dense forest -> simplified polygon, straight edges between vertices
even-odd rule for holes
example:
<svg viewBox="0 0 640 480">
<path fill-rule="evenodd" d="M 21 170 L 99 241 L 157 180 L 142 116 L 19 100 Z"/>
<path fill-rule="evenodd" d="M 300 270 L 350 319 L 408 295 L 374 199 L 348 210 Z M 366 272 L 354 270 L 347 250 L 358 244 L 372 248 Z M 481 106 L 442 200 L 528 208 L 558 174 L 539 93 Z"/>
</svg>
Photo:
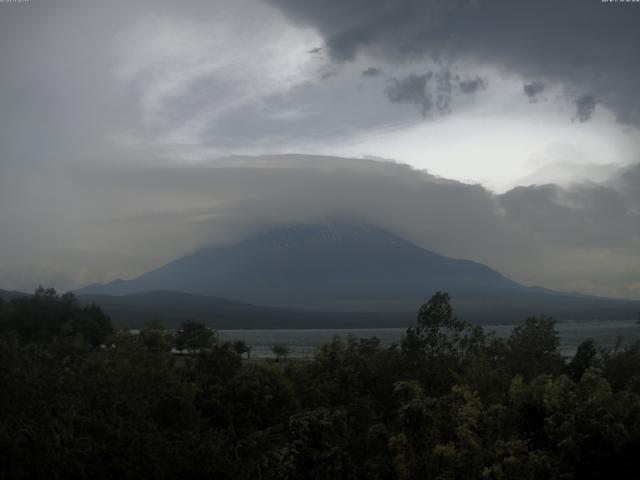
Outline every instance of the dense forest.
<svg viewBox="0 0 640 480">
<path fill-rule="evenodd" d="M 321 347 L 311 360 L 269 360 L 248 358 L 248 347 L 241 342 L 221 343 L 206 325 L 188 321 L 176 332 L 165 331 L 160 323 L 150 323 L 137 336 L 115 328 L 98 306 L 81 306 L 72 294 L 58 295 L 55 291 L 40 289 L 33 295 L 0 303 L 0 478 L 33 479 L 330 479 L 640 479 L 640 343 L 605 350 L 589 340 L 580 345 L 573 359 L 562 358 L 552 318 L 528 317 L 507 339 L 500 339 L 452 315 L 448 294 L 436 293 L 421 309 L 400 344 L 384 348 L 376 338 L 336 340 Z"/>
</svg>

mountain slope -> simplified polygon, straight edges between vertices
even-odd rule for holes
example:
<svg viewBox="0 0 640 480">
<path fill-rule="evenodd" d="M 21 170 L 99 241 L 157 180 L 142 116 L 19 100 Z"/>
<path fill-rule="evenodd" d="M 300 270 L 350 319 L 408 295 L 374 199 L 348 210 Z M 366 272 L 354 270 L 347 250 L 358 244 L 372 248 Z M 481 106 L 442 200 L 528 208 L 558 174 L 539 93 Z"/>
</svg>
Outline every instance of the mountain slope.
<svg viewBox="0 0 640 480">
<path fill-rule="evenodd" d="M 453 260 L 423 249 L 388 232 L 366 225 L 333 222 L 328 224 L 279 228 L 250 238 L 230 247 L 201 250 L 129 281 L 118 281 L 102 286 L 94 285 L 83 289 L 79 293 L 129 294 L 153 290 L 171 290 L 230 298 L 255 304 L 311 308 L 355 308 L 384 305 L 391 307 L 413 305 L 431 291 L 446 290 L 455 295 L 470 292 L 480 293 L 500 289 L 516 289 L 521 287 L 486 266 L 466 260 Z"/>
<path fill-rule="evenodd" d="M 27 294 L 22 292 L 16 291 L 12 291 L 4 290 L 0 289 L 0 297 L 3 301 L 7 302 L 15 298 L 18 298 L 23 297 L 29 295 Z"/>
<path fill-rule="evenodd" d="M 565 320 L 577 320 L 601 318 L 634 318 L 637 303 L 555 292 L 537 288 L 528 288 L 510 280 L 486 266 L 472 261 L 450 259 L 419 247 L 393 234 L 375 227 L 347 222 L 330 222 L 320 225 L 301 225 L 278 228 L 249 238 L 232 246 L 201 250 L 181 258 L 132 280 L 121 280 L 105 285 L 92 285 L 77 292 L 83 294 L 128 295 L 161 290 L 219 297 L 256 305 L 320 311 L 353 312 L 413 312 L 437 290 L 450 292 L 455 308 L 468 319 L 486 322 L 520 321 L 526 315 L 543 314 L 554 315 Z"/>
<path fill-rule="evenodd" d="M 140 328 L 148 321 L 156 319 L 161 321 L 168 327 L 174 328 L 183 321 L 192 320 L 203 321 L 217 329 L 286 328 L 359 328 L 403 326 L 409 324 L 413 318 L 413 314 L 408 312 L 338 312 L 306 311 L 259 306 L 207 296 L 170 291 L 152 291 L 136 294 L 115 296 L 96 294 L 84 294 L 77 296 L 83 304 L 95 303 L 100 306 L 112 319 L 116 325 L 126 325 L 130 328 Z"/>
</svg>

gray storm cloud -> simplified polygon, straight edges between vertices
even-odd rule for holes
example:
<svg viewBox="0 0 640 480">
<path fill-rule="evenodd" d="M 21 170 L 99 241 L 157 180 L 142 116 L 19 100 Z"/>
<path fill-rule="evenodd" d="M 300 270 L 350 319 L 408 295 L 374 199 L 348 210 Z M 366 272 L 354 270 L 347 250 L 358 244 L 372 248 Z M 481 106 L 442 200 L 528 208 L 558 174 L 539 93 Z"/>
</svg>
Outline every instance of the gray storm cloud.
<svg viewBox="0 0 640 480">
<path fill-rule="evenodd" d="M 382 70 L 376 67 L 368 67 L 368 68 L 362 71 L 362 76 L 367 77 L 376 77 L 383 74 Z"/>
<path fill-rule="evenodd" d="M 519 187 L 499 196 L 482 187 L 439 178 L 403 165 L 388 162 L 324 157 L 290 155 L 286 156 L 232 157 L 199 166 L 143 167 L 122 164 L 118 167 L 82 166 L 66 169 L 64 175 L 47 170 L 28 179 L 31 187 L 40 190 L 37 198 L 24 197 L 16 215 L 4 218 L 4 227 L 11 233 L 0 240 L 0 258 L 16 260 L 20 265 L 40 265 L 39 270 L 22 269 L 22 278 L 11 278 L 7 261 L 2 269 L 4 285 L 24 288 L 47 278 L 42 266 L 50 264 L 52 279 L 72 286 L 132 276 L 203 246 L 230 243 L 269 226 L 320 221 L 329 217 L 350 217 L 392 230 L 425 247 L 445 255 L 482 261 L 516 280 L 566 290 L 640 298 L 636 274 L 640 267 L 637 251 L 640 246 L 640 199 L 636 181 L 640 167 L 623 170 L 607 184 L 582 183 L 566 189 L 553 185 Z M 14 183 L 15 192 L 25 187 Z"/>
<path fill-rule="evenodd" d="M 462 93 L 468 94 L 472 94 L 487 87 L 487 80 L 478 76 L 475 77 L 475 78 L 460 80 L 458 84 L 458 87 Z"/>
<path fill-rule="evenodd" d="M 594 2 L 493 2 L 271 1 L 278 9 L 252 0 L 175 2 L 146 0 L 105 2 L 32 0 L 21 5 L 0 4 L 0 288 L 31 289 L 39 283 L 66 288 L 138 274 L 205 245 L 227 243 L 275 224 L 318 221 L 329 216 L 351 216 L 390 229 L 442 254 L 481 261 L 524 283 L 584 292 L 640 298 L 639 255 L 640 168 L 623 168 L 606 183 L 525 186 L 499 196 L 483 187 L 442 179 L 400 164 L 328 157 L 288 156 L 236 157 L 207 161 L 231 153 L 313 150 L 331 138 L 347 138 L 355 132 L 406 123 L 405 111 L 385 99 L 414 107 L 432 116 L 448 112 L 457 94 L 470 97 L 488 87 L 485 78 L 456 68 L 455 59 L 464 58 L 518 73 L 527 85 L 543 82 L 545 97 L 554 82 L 566 85 L 578 120 L 589 119 L 598 104 L 611 108 L 622 122 L 638 123 L 638 7 Z M 319 63 L 297 70 L 297 62 L 288 63 L 290 50 L 299 45 L 285 42 L 276 68 L 259 62 L 269 55 L 247 56 L 242 65 L 236 60 L 248 50 L 241 45 L 230 54 L 209 37 L 227 26 L 214 21 L 230 11 L 234 20 L 231 39 L 245 20 L 267 25 L 266 42 L 280 38 L 286 18 L 314 27 L 326 41 L 327 49 L 311 34 L 312 46 L 301 45 L 303 56 Z M 354 82 L 343 70 L 319 83 L 319 77 L 364 50 L 368 58 L 355 65 Z M 291 63 L 294 67 L 291 76 L 278 76 Z M 307 32 L 292 32 L 291 39 L 306 38 Z M 244 41 L 257 32 L 247 26 Z M 324 64 L 327 50 L 334 64 Z"/>
<path fill-rule="evenodd" d="M 471 78 L 462 78 L 445 67 L 434 71 L 429 71 L 420 75 L 413 73 L 400 78 L 391 78 L 385 91 L 387 98 L 393 103 L 406 103 L 415 105 L 424 117 L 434 112 L 440 115 L 451 113 L 454 96 L 458 93 L 469 95 L 487 87 L 487 80 L 478 76 Z"/>
<path fill-rule="evenodd" d="M 541 81 L 533 81 L 535 82 L 528 83 L 523 86 L 523 91 L 529 99 L 531 103 L 537 101 L 538 96 L 543 93 L 546 87 L 545 83 Z"/>
<path fill-rule="evenodd" d="M 386 90 L 386 94 L 389 100 L 394 103 L 407 103 L 414 104 L 419 110 L 423 116 L 426 116 L 432 108 L 432 100 L 427 91 L 427 83 L 430 82 L 432 75 L 431 73 L 420 75 L 412 74 L 400 79 L 392 79 Z"/>
<path fill-rule="evenodd" d="M 587 95 L 596 97 L 614 111 L 620 121 L 638 126 L 640 122 L 640 97 L 637 93 L 640 76 L 637 47 L 640 43 L 640 9 L 635 2 L 601 2 L 597 0 L 549 0 L 527 1 L 497 0 L 462 0 L 450 2 L 435 0 L 388 1 L 384 0 L 331 0 L 320 2 L 309 0 L 269 0 L 297 21 L 311 25 L 323 35 L 330 54 L 338 62 L 352 60 L 361 52 L 399 62 L 403 59 L 410 61 L 426 57 L 442 62 L 469 59 L 507 69 L 528 78 L 565 84 Z M 589 105 L 578 105 L 577 118 L 582 121 L 590 117 Z"/>
<path fill-rule="evenodd" d="M 580 122 L 584 122 L 589 120 L 595 110 L 596 106 L 596 102 L 595 98 L 591 95 L 581 95 L 576 101 L 576 117 Z"/>
</svg>

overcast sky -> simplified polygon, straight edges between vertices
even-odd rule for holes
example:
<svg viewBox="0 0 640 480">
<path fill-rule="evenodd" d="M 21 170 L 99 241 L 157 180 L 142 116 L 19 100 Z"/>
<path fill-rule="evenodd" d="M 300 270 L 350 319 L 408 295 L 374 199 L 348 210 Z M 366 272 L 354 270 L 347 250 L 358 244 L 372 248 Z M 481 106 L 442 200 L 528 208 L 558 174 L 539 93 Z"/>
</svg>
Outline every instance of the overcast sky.
<svg viewBox="0 0 640 480">
<path fill-rule="evenodd" d="M 640 55 L 640 2 L 604 2 L 600 0 L 312 0 L 109 0 L 33 0 L 0 3 L 0 288 L 31 289 L 40 282 L 63 289 L 137 275 L 201 246 L 231 242 L 268 225 L 319 220 L 332 215 L 349 215 L 388 228 L 425 247 L 449 256 L 478 260 L 527 285 L 640 299 Z"/>
</svg>

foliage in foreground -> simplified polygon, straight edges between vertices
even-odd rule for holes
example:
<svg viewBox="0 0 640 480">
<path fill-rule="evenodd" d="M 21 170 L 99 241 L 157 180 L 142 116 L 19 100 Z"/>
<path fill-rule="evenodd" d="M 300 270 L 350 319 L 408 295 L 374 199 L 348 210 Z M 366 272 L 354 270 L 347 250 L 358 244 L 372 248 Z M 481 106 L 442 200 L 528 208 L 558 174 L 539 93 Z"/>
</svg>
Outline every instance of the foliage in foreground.
<svg viewBox="0 0 640 480">
<path fill-rule="evenodd" d="M 0 307 L 0 478 L 105 479 L 109 478 L 322 479 L 553 479 L 638 478 L 638 453 L 640 449 L 640 344 L 605 351 L 591 341 L 584 342 L 569 363 L 561 357 L 552 319 L 529 318 L 506 340 L 499 339 L 452 316 L 448 295 L 438 293 L 420 309 L 418 318 L 399 345 L 383 348 L 377 339 L 336 340 L 321 347 L 312 360 L 276 362 L 241 360 L 247 346 L 218 343 L 202 326 L 187 324 L 174 339 L 152 324 L 138 336 L 113 332 L 97 306 L 82 310 L 72 299 L 41 290 L 40 297 L 20 300 Z M 169 352 L 176 343 L 198 354 L 176 355 Z M 16 320 L 28 322 L 29 329 Z"/>
</svg>

